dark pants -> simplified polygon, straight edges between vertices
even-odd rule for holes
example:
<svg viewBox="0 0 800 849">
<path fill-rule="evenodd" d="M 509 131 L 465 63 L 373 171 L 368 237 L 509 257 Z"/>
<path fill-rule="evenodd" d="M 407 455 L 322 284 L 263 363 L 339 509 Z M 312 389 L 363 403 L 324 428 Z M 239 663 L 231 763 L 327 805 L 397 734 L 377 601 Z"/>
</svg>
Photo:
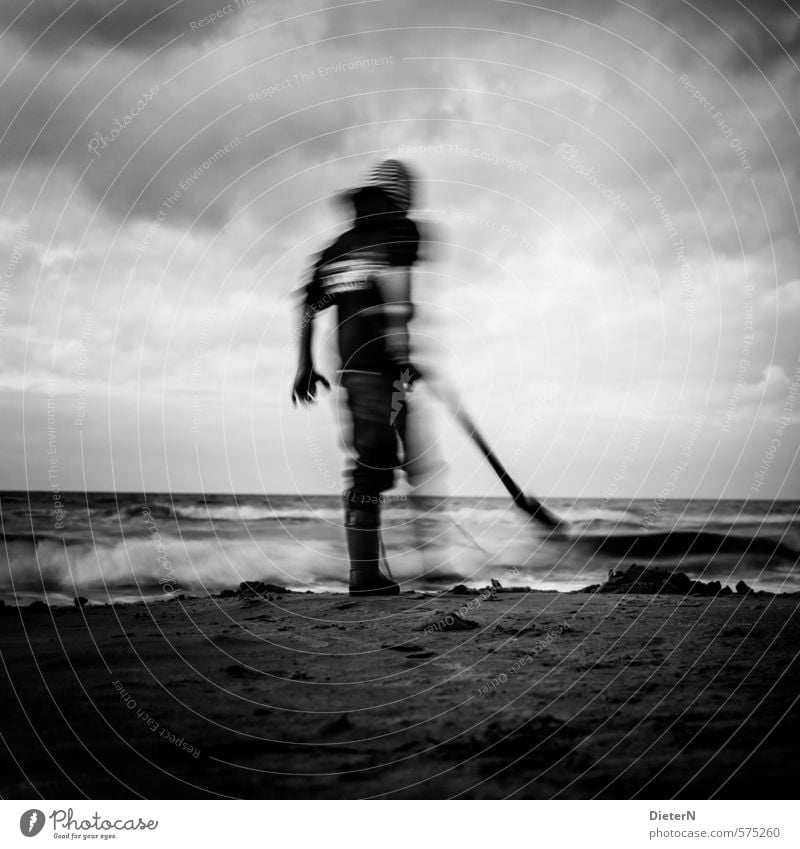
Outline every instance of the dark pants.
<svg viewBox="0 0 800 849">
<path fill-rule="evenodd" d="M 377 513 L 380 508 L 380 494 L 392 488 L 395 482 L 395 470 L 404 468 L 411 455 L 407 439 L 409 414 L 406 396 L 399 375 L 345 372 L 340 375 L 340 382 L 346 393 L 346 404 L 349 415 L 349 433 L 345 439 L 352 451 L 353 459 L 347 474 L 346 504 L 353 509 Z"/>
</svg>

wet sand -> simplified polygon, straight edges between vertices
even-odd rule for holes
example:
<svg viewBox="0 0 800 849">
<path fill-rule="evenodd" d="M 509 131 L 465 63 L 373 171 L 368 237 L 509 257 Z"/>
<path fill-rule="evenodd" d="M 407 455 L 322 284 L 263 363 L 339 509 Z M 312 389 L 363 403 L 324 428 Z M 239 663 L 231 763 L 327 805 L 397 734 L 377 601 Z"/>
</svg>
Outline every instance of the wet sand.
<svg viewBox="0 0 800 849">
<path fill-rule="evenodd" d="M 355 601 L 344 595 L 269 593 L 264 596 L 173 600 L 147 605 L 28 609 L 5 608 L 0 617 L 0 645 L 5 668 L 0 686 L 3 735 L 11 750 L 0 755 L 0 795 L 6 798 L 248 797 L 265 798 L 594 798 L 798 798 L 797 764 L 800 760 L 800 617 L 797 598 L 754 595 L 716 597 L 528 592 L 469 595 L 405 593 L 399 598 Z"/>
</svg>

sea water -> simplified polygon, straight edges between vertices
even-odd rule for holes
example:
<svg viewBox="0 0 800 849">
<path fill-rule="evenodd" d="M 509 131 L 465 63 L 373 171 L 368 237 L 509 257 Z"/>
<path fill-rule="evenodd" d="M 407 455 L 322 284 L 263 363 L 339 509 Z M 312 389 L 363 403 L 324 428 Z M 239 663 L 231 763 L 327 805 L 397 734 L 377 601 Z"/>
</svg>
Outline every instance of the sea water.
<svg viewBox="0 0 800 849">
<path fill-rule="evenodd" d="M 18 492 L 0 492 L 0 515 L 4 544 L 0 559 L 0 597 L 13 604 L 38 599 L 69 604 L 76 595 L 95 601 L 132 601 L 187 594 L 214 593 L 247 580 L 261 580 L 299 591 L 344 591 L 348 570 L 340 499 L 336 496 L 82 493 Z M 652 500 L 548 499 L 547 507 L 568 521 L 569 534 L 548 536 L 548 531 L 501 498 L 453 498 L 442 504 L 431 499 L 414 502 L 397 495 L 383 506 L 384 540 L 391 573 L 408 588 L 427 588 L 439 577 L 481 587 L 494 578 L 506 586 L 529 586 L 541 589 L 573 590 L 604 580 L 609 571 L 635 561 L 600 555 L 571 542 L 582 534 L 652 533 L 667 530 L 703 530 L 742 538 L 763 537 L 800 550 L 800 501 L 671 500 L 655 505 Z M 696 578 L 734 584 L 741 579 L 757 589 L 792 591 L 800 589 L 800 572 L 796 558 L 747 553 L 690 555 L 671 550 L 657 556 L 657 565 L 678 569 Z"/>
</svg>

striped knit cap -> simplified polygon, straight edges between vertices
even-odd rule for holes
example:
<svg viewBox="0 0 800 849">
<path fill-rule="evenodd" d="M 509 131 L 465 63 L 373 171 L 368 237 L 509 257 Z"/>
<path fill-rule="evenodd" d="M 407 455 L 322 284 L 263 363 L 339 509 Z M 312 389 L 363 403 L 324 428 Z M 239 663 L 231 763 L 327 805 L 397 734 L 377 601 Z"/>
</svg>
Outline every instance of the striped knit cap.
<svg viewBox="0 0 800 849">
<path fill-rule="evenodd" d="M 386 159 L 375 166 L 370 175 L 369 185 L 382 189 L 391 199 L 400 210 L 407 212 L 412 206 L 413 191 L 415 179 L 407 166 L 398 160 L 394 159 Z"/>
</svg>

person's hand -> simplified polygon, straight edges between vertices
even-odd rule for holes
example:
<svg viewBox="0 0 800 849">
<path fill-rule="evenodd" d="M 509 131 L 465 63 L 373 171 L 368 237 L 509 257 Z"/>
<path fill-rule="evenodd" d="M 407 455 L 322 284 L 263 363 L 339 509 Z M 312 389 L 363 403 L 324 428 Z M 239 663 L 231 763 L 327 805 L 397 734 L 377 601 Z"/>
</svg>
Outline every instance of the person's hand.
<svg viewBox="0 0 800 849">
<path fill-rule="evenodd" d="M 304 405 L 310 406 L 316 401 L 317 389 L 317 383 L 321 383 L 325 388 L 330 389 L 330 384 L 326 378 L 317 372 L 311 366 L 298 368 L 294 381 L 292 391 L 292 403 L 296 406 L 298 402 Z"/>
</svg>

